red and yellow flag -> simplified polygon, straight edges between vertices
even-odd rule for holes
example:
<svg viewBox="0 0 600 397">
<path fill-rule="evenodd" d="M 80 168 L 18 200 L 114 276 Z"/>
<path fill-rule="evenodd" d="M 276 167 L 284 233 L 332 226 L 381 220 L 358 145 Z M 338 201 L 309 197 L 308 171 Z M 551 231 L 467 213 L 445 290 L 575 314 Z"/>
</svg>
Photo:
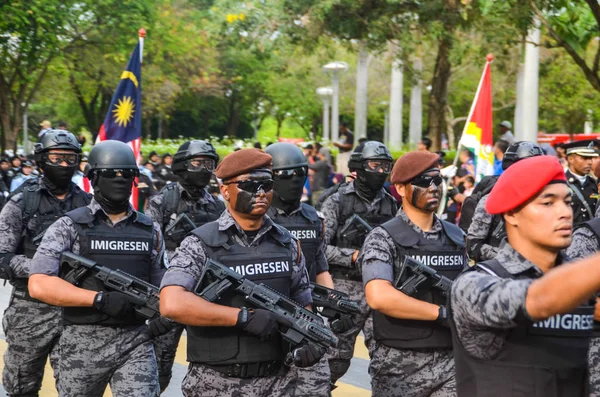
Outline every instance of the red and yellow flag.
<svg viewBox="0 0 600 397">
<path fill-rule="evenodd" d="M 491 83 L 491 63 L 493 60 L 493 54 L 488 54 L 487 60 L 466 124 L 459 144 L 459 148 L 462 146 L 473 151 L 475 155 L 476 167 L 476 180 L 479 181 L 484 176 L 493 174 L 494 155 L 492 150 L 493 146 L 492 96 Z"/>
</svg>

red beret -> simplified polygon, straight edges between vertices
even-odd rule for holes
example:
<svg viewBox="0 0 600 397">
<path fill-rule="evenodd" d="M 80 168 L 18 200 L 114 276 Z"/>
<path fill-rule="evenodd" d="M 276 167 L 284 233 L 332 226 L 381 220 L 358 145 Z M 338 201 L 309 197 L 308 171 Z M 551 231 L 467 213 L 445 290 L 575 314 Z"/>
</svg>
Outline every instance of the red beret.
<svg viewBox="0 0 600 397">
<path fill-rule="evenodd" d="M 437 154 L 424 151 L 416 151 L 414 152 L 410 152 L 404 155 L 397 160 L 392 170 L 390 180 L 392 184 L 401 183 L 405 183 L 413 179 L 426 171 L 434 168 L 438 168 L 438 162 L 441 157 Z"/>
<path fill-rule="evenodd" d="M 557 158 L 553 156 L 536 156 L 518 161 L 509 167 L 500 177 L 493 188 L 487 200 L 486 205 L 487 212 L 491 214 L 501 214 L 517 208 L 535 196 L 546 186 L 552 182 L 562 182 L 566 183 L 566 177 L 564 171 Z"/>
<path fill-rule="evenodd" d="M 270 155 L 259 149 L 253 148 L 249 148 L 236 151 L 226 156 L 218 166 L 216 170 L 216 176 L 223 180 L 230 179 L 234 177 L 248 173 L 256 169 L 267 169 L 271 170 L 272 166 L 272 158 Z"/>
</svg>

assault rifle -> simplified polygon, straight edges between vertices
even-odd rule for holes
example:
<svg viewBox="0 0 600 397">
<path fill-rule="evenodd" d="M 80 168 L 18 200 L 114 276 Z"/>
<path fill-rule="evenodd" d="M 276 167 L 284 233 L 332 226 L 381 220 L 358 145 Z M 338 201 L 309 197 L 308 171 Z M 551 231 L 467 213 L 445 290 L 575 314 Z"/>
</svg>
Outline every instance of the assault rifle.
<svg viewBox="0 0 600 397">
<path fill-rule="evenodd" d="M 246 302 L 257 308 L 267 310 L 275 315 L 280 326 L 279 331 L 284 339 L 290 342 L 295 346 L 303 342 L 310 342 L 325 349 L 337 345 L 337 338 L 324 324 L 319 316 L 288 298 L 262 284 L 256 284 L 229 268 L 215 261 L 208 259 L 195 291 L 196 294 L 211 302 L 216 302 L 226 294 L 232 292 L 243 297 Z"/>
<path fill-rule="evenodd" d="M 359 304 L 351 300 L 350 301 L 348 294 L 316 284 L 311 283 L 313 306 L 318 309 L 320 314 L 329 320 L 330 324 L 332 330 L 339 333 L 344 332 L 342 318 L 344 316 L 349 317 L 353 314 L 360 314 L 360 309 Z"/>
<path fill-rule="evenodd" d="M 358 215 L 354 214 L 345 222 L 344 226 L 340 232 L 342 237 L 347 241 L 363 241 L 367 234 L 374 228 Z"/>
<path fill-rule="evenodd" d="M 63 252 L 60 259 L 61 269 L 61 273 L 64 274 L 64 280 L 79 287 L 84 277 L 91 276 L 102 282 L 109 291 L 118 291 L 127 296 L 132 303 L 136 312 L 146 319 L 152 319 L 160 315 L 159 308 L 159 288 L 120 270 L 113 270 L 81 256 L 70 252 Z"/>
<path fill-rule="evenodd" d="M 189 218 L 187 214 L 181 213 L 166 227 L 165 232 L 165 237 L 173 241 L 180 241 L 190 232 L 196 228 L 195 223 Z"/>
<path fill-rule="evenodd" d="M 401 265 L 401 269 L 395 283 L 396 288 L 409 296 L 413 296 L 417 291 L 420 285 L 428 279 L 432 281 L 433 287 L 441 290 L 444 295 L 448 295 L 452 284 L 452 280 L 440 274 L 432 268 L 406 255 L 403 262 Z M 407 270 L 411 274 L 406 280 L 402 281 L 403 275 L 407 274 Z"/>
</svg>

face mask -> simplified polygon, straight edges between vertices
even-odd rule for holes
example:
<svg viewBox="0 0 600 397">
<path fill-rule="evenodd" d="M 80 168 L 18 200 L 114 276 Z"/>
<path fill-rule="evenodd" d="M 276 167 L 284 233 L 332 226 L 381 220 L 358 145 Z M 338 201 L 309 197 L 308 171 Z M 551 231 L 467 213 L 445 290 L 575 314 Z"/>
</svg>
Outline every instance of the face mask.
<svg viewBox="0 0 600 397">
<path fill-rule="evenodd" d="M 387 178 L 388 174 L 384 173 L 376 173 L 359 170 L 357 173 L 357 177 L 355 180 L 355 186 L 358 191 L 361 195 L 367 199 L 371 200 L 375 198 L 375 197 L 382 188 Z"/>
<path fill-rule="evenodd" d="M 274 190 L 275 196 L 279 197 L 283 201 L 292 203 L 296 203 L 300 201 L 303 194 L 304 184 L 305 186 L 306 177 L 304 176 L 300 177 L 295 175 L 288 179 L 283 179 L 276 176 L 274 178 Z"/>
<path fill-rule="evenodd" d="M 94 195 L 96 199 L 107 213 L 120 213 L 126 211 L 129 205 L 129 200 L 132 190 L 132 179 L 118 176 L 113 178 L 108 178 L 99 176 L 94 187 Z"/>
<path fill-rule="evenodd" d="M 63 194 L 67 192 L 71 182 L 72 177 L 77 167 L 50 166 L 46 166 L 48 167 L 44 167 L 44 181 L 46 185 L 51 193 L 59 195 Z"/>
</svg>

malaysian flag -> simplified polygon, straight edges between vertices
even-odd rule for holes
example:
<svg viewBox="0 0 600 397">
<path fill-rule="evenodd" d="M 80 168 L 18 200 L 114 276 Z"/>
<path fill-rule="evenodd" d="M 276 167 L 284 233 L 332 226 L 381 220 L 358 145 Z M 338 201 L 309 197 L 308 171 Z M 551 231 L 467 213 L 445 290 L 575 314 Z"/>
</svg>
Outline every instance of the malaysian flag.
<svg viewBox="0 0 600 397">
<path fill-rule="evenodd" d="M 145 35 L 145 30 L 140 28 L 139 35 L 139 40 L 130 58 L 128 65 L 122 73 L 120 81 L 112 98 L 110 106 L 104 121 L 97 136 L 96 142 L 100 142 L 106 140 L 117 140 L 128 144 L 132 149 L 139 163 L 141 159 L 141 117 L 142 75 L 141 71 L 143 47 L 143 42 Z M 134 208 L 138 209 L 138 189 L 134 186 L 130 200 Z"/>
</svg>

